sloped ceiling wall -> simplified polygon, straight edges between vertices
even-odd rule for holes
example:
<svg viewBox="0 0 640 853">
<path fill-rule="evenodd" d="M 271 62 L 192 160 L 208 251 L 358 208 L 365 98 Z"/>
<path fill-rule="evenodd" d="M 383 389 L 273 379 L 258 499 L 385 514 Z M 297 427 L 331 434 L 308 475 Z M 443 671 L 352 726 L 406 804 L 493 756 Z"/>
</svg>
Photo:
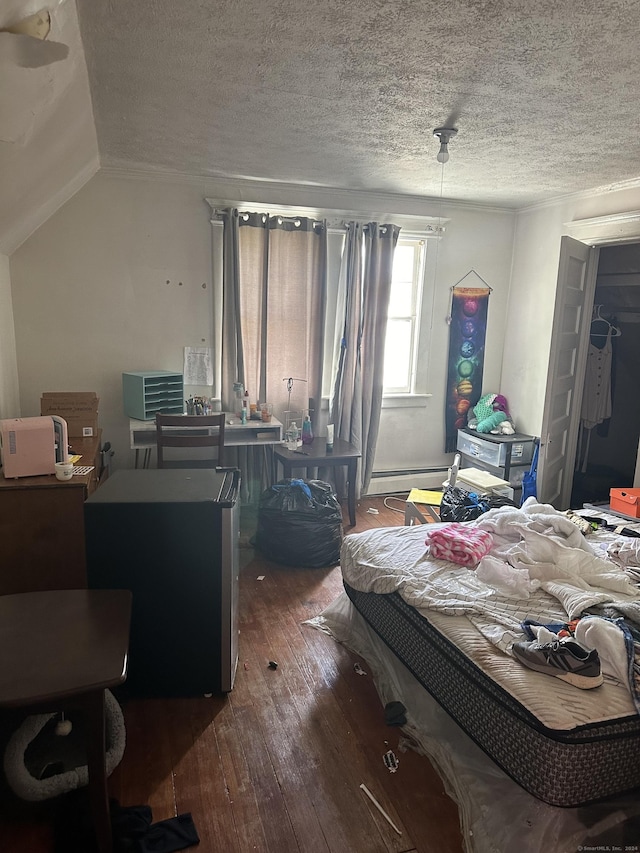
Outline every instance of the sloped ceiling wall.
<svg viewBox="0 0 640 853">
<path fill-rule="evenodd" d="M 98 147 L 84 55 L 74 0 L 61 0 L 50 5 L 51 27 L 47 42 L 68 47 L 68 51 L 50 49 L 46 43 L 32 39 L 26 60 L 23 41 L 30 37 L 0 32 L 0 117 L 0 253 L 10 255 L 25 239 L 99 169 Z M 42 9 L 42 0 L 8 0 L 0 6 L 0 30 Z M 39 67 L 26 67 L 22 63 L 38 61 L 39 53 L 45 63 Z M 52 56 L 61 56 L 66 53 L 66 57 L 51 61 Z"/>
</svg>

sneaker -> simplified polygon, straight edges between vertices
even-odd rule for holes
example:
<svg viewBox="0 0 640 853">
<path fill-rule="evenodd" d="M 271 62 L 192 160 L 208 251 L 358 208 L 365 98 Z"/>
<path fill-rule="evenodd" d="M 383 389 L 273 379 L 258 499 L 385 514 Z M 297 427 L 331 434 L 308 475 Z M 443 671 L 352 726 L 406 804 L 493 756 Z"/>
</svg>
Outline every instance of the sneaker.
<svg viewBox="0 0 640 853">
<path fill-rule="evenodd" d="M 512 647 L 513 654 L 520 663 L 533 670 L 559 678 L 581 689 L 590 689 L 601 685 L 604 679 L 601 673 L 600 661 L 597 649 L 589 650 L 572 638 L 568 638 L 547 643 L 527 642 L 514 643 Z"/>
</svg>

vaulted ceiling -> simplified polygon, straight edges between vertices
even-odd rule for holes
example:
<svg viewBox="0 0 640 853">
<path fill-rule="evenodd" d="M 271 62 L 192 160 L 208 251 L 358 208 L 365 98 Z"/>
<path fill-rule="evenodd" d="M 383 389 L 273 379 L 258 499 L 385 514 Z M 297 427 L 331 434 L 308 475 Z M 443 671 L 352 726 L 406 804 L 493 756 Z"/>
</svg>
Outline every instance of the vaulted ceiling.
<svg viewBox="0 0 640 853">
<path fill-rule="evenodd" d="M 87 176 L 98 162 L 104 167 L 301 184 L 428 197 L 437 196 L 516 209 L 557 196 L 639 179 L 640 171 L 640 52 L 637 48 L 640 6 L 636 0 L 576 0 L 572 4 L 548 0 L 451 0 L 439 4 L 417 0 L 179 0 L 154 0 L 149 2 L 77 0 L 79 29 L 72 0 L 50 2 L 53 36 L 70 45 L 70 55 L 40 69 L 17 69 L 4 59 L 0 68 L 12 71 L 15 86 L 38 73 L 44 82 L 22 96 L 22 121 L 33 125 L 13 140 L 0 142 L 0 179 L 7 168 L 7 146 L 11 146 L 21 175 L 10 173 L 13 201 L 19 199 L 18 182 L 37 205 L 43 199 L 28 165 L 39 156 L 65 179 L 59 194 L 74 187 L 73 173 Z M 435 160 L 438 147 L 433 128 L 453 124 L 459 133 L 449 145 L 450 159 L 443 169 Z M 5 0 L 2 25 L 24 2 Z M 64 110 L 72 85 L 77 116 L 72 120 Z M 0 237 L 7 225 L 4 192 L 0 193 Z M 49 133 L 58 107 L 63 107 L 64 125 Z M 15 150 L 33 145 L 28 157 L 15 157 Z M 47 127 L 46 139 L 38 136 L 38 124 Z"/>
</svg>

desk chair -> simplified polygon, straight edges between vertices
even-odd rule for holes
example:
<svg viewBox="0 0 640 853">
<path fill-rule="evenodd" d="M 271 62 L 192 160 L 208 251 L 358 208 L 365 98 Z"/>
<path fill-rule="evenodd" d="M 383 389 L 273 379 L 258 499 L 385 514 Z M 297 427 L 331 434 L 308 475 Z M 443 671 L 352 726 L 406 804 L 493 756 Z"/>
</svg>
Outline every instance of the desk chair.
<svg viewBox="0 0 640 853">
<path fill-rule="evenodd" d="M 166 415 L 156 413 L 157 468 L 196 468 L 222 466 L 223 462 L 225 427 L 225 413 L 204 416 L 176 415 Z M 218 448 L 217 457 L 190 459 L 165 459 L 164 451 L 166 447 L 177 448 Z"/>
<path fill-rule="evenodd" d="M 6 652 L 0 656 L 0 709 L 22 709 L 30 713 L 44 713 L 76 709 L 84 712 L 87 725 L 87 751 L 88 787 L 99 853 L 112 853 L 112 836 L 107 785 L 105 741 L 105 690 L 126 680 L 132 595 L 128 590 L 62 590 L 34 592 L 0 596 L 0 647 Z"/>
</svg>

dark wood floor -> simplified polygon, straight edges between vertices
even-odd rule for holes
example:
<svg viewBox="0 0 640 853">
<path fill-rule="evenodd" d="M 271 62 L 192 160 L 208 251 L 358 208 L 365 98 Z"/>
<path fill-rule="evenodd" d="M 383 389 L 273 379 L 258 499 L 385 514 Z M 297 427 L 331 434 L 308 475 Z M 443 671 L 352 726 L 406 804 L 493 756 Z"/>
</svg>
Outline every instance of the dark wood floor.
<svg viewBox="0 0 640 853">
<path fill-rule="evenodd" d="M 320 613 L 342 590 L 339 569 L 290 569 L 267 562 L 246 545 L 242 548 L 240 661 L 234 689 L 227 697 L 123 701 L 128 741 L 124 758 L 110 779 L 110 792 L 122 806 L 150 804 L 155 821 L 190 811 L 200 836 L 202 853 L 264 851 L 271 853 L 410 853 L 462 853 L 457 809 L 427 759 L 415 753 L 398 751 L 399 729 L 386 726 L 372 677 L 359 675 L 353 670 L 358 658 L 321 633 L 300 623 Z M 27 804 L 17 800 L 3 787 L 0 808 L 0 850 L 4 853 L 49 853 L 53 852 L 53 803 Z M 381 498 L 364 498 L 358 508 L 356 530 L 403 523 L 403 515 L 386 509 Z M 399 836 L 364 795 L 359 784 L 364 783 L 403 833 Z M 392 748 L 400 760 L 398 770 L 392 775 L 383 763 L 383 754 Z M 251 518 L 243 522 L 243 542 L 247 541 Z M 277 669 L 269 669 L 270 660 L 277 661 Z M 380 510 L 378 515 L 367 512 L 370 507 Z"/>
</svg>

